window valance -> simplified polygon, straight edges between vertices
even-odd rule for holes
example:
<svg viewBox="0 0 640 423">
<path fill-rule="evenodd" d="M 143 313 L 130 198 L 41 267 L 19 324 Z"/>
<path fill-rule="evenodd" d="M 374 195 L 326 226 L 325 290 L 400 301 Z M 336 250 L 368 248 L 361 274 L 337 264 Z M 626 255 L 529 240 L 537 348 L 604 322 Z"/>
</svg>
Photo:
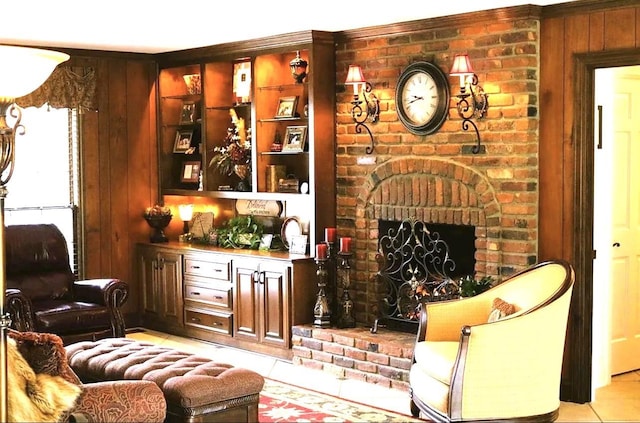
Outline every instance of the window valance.
<svg viewBox="0 0 640 423">
<path fill-rule="evenodd" d="M 24 108 L 33 106 L 40 107 L 47 104 L 51 107 L 58 108 L 77 108 L 80 110 L 97 110 L 96 87 L 96 74 L 94 69 L 90 67 L 82 67 L 58 66 L 45 83 L 33 92 L 25 96 L 16 99 L 16 104 Z"/>
</svg>

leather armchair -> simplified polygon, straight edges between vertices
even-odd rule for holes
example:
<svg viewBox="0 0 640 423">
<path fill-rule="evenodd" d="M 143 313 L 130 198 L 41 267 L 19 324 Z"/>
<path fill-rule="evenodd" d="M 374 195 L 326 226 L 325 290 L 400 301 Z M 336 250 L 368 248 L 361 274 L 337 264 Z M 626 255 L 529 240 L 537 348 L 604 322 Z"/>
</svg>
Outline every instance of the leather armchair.
<svg viewBox="0 0 640 423">
<path fill-rule="evenodd" d="M 128 284 L 118 279 L 99 279 L 77 280 L 71 270 L 69 262 L 69 254 L 66 241 L 63 235 L 55 225 L 47 224 L 34 224 L 30 225 L 11 225 L 6 228 L 6 269 L 7 281 L 6 304 L 12 320 L 12 328 L 21 331 L 30 331 L 52 333 L 59 335 L 66 344 L 84 340 L 95 340 L 108 337 L 123 337 L 125 333 L 125 324 L 120 309 L 128 297 Z"/>
<path fill-rule="evenodd" d="M 155 382 L 142 380 L 129 380 L 89 383 L 83 384 L 68 364 L 64 347 L 61 338 L 53 334 L 29 332 L 19 332 L 10 330 L 8 336 L 14 339 L 21 354 L 27 362 L 36 373 L 44 373 L 54 376 L 59 376 L 70 382 L 80 386 L 81 392 L 72 410 L 66 413 L 64 421 L 78 422 L 164 422 L 166 415 L 166 401 L 162 391 Z"/>
<path fill-rule="evenodd" d="M 551 422 L 557 419 L 560 402 L 560 382 L 569 308 L 575 275 L 572 267 L 564 261 L 550 261 L 538 264 L 515 275 L 477 296 L 442 302 L 426 303 L 420 311 L 420 322 L 410 374 L 411 412 L 416 417 L 421 413 L 436 422 L 495 421 Z M 495 314 L 496 303 L 500 308 Z"/>
</svg>

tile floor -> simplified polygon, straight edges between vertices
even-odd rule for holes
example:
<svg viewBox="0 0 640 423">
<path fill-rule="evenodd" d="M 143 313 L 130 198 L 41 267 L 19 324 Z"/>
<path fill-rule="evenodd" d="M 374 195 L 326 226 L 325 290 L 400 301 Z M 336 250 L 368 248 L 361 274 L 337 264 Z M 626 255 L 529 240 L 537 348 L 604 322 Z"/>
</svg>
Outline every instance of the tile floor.
<svg viewBox="0 0 640 423">
<path fill-rule="evenodd" d="M 340 379 L 329 373 L 294 365 L 290 362 L 272 357 L 192 339 L 179 337 L 145 329 L 144 331 L 127 334 L 129 338 L 155 343 L 193 353 L 216 355 L 216 360 L 225 361 L 235 366 L 249 368 L 268 378 L 299 386 L 349 400 L 409 415 L 409 398 L 407 392 L 379 387 L 375 385 L 359 381 Z M 640 371 L 635 371 L 613 378 L 613 383 L 596 391 L 595 401 L 587 404 L 561 403 L 558 422 L 640 422 Z"/>
</svg>

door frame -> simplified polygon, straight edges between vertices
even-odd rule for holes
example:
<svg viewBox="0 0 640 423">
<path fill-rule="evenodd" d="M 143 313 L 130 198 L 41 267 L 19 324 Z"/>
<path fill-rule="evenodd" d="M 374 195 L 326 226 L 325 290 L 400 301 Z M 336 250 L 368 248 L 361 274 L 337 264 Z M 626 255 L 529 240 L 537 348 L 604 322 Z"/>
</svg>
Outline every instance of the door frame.
<svg viewBox="0 0 640 423">
<path fill-rule="evenodd" d="M 618 50 L 579 54 L 574 54 L 574 67 L 575 73 L 573 111 L 575 111 L 573 128 L 574 140 L 574 171 L 575 177 L 573 234 L 574 244 L 572 252 L 572 260 L 575 270 L 577 283 L 574 289 L 567 336 L 568 360 L 566 367 L 567 382 L 562 385 L 561 398 L 576 402 L 591 402 L 592 377 L 593 273 L 594 182 L 594 145 L 595 69 L 602 68 L 640 65 L 640 49 L 624 49 Z"/>
</svg>

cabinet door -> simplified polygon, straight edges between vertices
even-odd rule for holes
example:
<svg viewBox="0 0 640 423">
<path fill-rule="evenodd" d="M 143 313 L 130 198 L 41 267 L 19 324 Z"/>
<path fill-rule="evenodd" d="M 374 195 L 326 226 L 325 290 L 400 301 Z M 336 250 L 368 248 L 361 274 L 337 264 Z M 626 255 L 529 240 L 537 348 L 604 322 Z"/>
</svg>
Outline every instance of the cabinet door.
<svg viewBox="0 0 640 423">
<path fill-rule="evenodd" d="M 234 274 L 236 295 L 235 304 L 235 311 L 234 315 L 236 320 L 235 331 L 235 335 L 240 339 L 246 339 L 254 341 L 259 340 L 259 327 L 258 314 L 259 310 L 258 287 L 258 282 L 256 278 L 258 267 L 256 262 L 244 260 L 237 260 L 235 263 L 235 269 Z"/>
<path fill-rule="evenodd" d="M 182 256 L 178 254 L 163 252 L 158 254 L 158 258 L 159 264 L 158 268 L 159 290 L 158 297 L 160 304 L 161 317 L 167 324 L 172 325 L 183 326 L 184 319 L 183 314 L 182 274 Z"/>
<path fill-rule="evenodd" d="M 290 328 L 290 320 L 289 315 L 290 311 L 289 292 L 289 267 L 278 263 L 263 262 L 260 269 L 259 282 L 261 294 L 261 331 L 262 342 L 286 348 L 289 348 Z"/>
<path fill-rule="evenodd" d="M 156 252 L 150 252 L 146 250 L 142 250 L 139 257 L 139 278 L 142 288 L 141 303 L 143 315 L 152 315 L 156 317 L 159 315 L 158 302 L 157 303 L 158 289 L 157 273 L 158 263 Z"/>
</svg>

